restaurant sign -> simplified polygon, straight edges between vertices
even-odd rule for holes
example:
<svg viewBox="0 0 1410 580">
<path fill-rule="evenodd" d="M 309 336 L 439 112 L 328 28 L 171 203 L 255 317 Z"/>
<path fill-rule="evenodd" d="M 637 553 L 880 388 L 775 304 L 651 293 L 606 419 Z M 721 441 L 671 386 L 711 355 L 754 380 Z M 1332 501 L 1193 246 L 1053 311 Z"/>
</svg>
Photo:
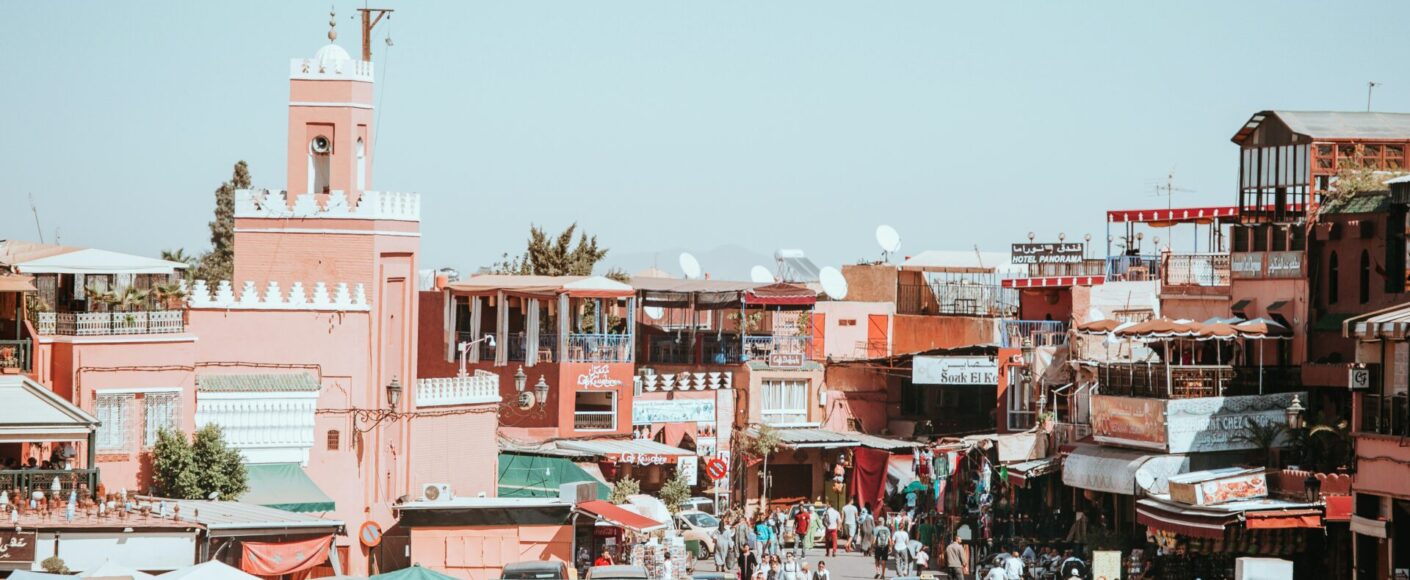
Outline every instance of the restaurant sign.
<svg viewBox="0 0 1410 580">
<path fill-rule="evenodd" d="M 675 457 L 657 453 L 630 453 L 610 454 L 606 457 L 609 462 L 623 464 L 628 464 L 641 466 L 662 465 L 675 462 Z"/>
<path fill-rule="evenodd" d="M 1263 268 L 1263 258 L 1264 254 L 1260 252 L 1241 252 L 1231 254 L 1231 276 L 1235 278 L 1258 278 L 1262 276 Z"/>
<path fill-rule="evenodd" d="M 36 532 L 18 532 L 10 530 L 8 531 L 0 531 L 0 562 L 33 562 L 36 554 Z"/>
<path fill-rule="evenodd" d="M 1215 452 L 1257 449 L 1257 444 L 1243 439 L 1249 423 L 1286 425 L 1286 410 L 1295 395 L 1307 401 L 1307 393 L 1280 393 L 1276 394 L 1226 397 L 1209 397 L 1171 400 L 1166 403 L 1166 422 L 1168 430 L 1168 451 L 1172 453 Z M 1283 435 L 1278 442 L 1280 447 L 1288 442 L 1287 435 Z"/>
<path fill-rule="evenodd" d="M 716 421 L 716 400 L 712 399 L 662 400 L 635 400 L 632 404 L 633 425 L 645 425 L 657 423 L 681 423 L 685 422 L 712 423 Z"/>
<path fill-rule="evenodd" d="M 959 356 L 951 357 L 929 356 L 915 356 L 912 362 L 912 383 L 918 385 L 998 385 L 998 365 L 996 359 L 986 356 Z"/>
<path fill-rule="evenodd" d="M 1099 442 L 1148 449 L 1165 450 L 1167 445 L 1166 416 L 1166 401 L 1160 399 L 1093 395 L 1090 400 L 1090 414 L 1094 439 Z"/>
<path fill-rule="evenodd" d="M 1084 245 L 1076 243 L 1012 243 L 1011 260 L 1013 264 L 1066 264 L 1081 263 L 1084 258 Z"/>
<path fill-rule="evenodd" d="M 1270 252 L 1267 256 L 1266 276 L 1270 278 L 1296 278 L 1302 275 L 1302 252 L 1294 251 L 1284 251 L 1282 252 Z"/>
</svg>

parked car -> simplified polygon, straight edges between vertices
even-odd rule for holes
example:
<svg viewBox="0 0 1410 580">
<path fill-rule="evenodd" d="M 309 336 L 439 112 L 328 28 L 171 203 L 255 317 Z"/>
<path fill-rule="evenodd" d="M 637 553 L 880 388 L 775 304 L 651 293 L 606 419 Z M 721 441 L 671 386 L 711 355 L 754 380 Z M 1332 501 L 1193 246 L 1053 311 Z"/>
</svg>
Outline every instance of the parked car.
<svg viewBox="0 0 1410 580">
<path fill-rule="evenodd" d="M 500 578 L 504 580 L 567 580 L 571 578 L 566 561 L 526 561 L 507 564 L 503 568 Z"/>
<path fill-rule="evenodd" d="M 698 511 L 717 516 L 714 499 L 703 497 L 693 497 L 682 502 L 680 509 L 683 511 Z"/>
<path fill-rule="evenodd" d="M 715 543 L 713 533 L 719 528 L 720 520 L 710 514 L 693 510 L 679 512 L 674 518 L 676 527 L 686 541 L 697 541 L 700 546 L 696 553 L 697 558 L 704 559 L 711 557 L 715 550 Z"/>
<path fill-rule="evenodd" d="M 589 569 L 585 580 L 648 580 L 647 572 L 644 567 L 627 565 L 611 565 L 609 566 L 595 566 Z"/>
</svg>

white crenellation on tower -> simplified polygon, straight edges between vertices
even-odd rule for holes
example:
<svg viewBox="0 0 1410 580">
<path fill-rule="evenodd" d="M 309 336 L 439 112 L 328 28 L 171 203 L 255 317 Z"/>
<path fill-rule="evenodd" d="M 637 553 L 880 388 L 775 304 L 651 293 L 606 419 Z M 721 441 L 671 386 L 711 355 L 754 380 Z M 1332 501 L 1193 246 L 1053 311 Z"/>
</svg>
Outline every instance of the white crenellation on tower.
<svg viewBox="0 0 1410 580">
<path fill-rule="evenodd" d="M 316 282 L 311 298 L 302 282 L 294 282 L 287 293 L 282 291 L 278 282 L 270 281 L 262 294 L 258 291 L 254 282 L 250 281 L 245 282 L 238 296 L 232 291 L 232 284 L 226 280 L 218 282 L 214 297 L 210 293 L 208 281 L 195 280 L 187 299 L 188 307 L 195 309 L 295 310 L 322 311 L 365 311 L 370 308 L 365 286 L 359 282 L 350 289 L 348 283 L 339 283 L 331 294 L 326 283 Z"/>
</svg>

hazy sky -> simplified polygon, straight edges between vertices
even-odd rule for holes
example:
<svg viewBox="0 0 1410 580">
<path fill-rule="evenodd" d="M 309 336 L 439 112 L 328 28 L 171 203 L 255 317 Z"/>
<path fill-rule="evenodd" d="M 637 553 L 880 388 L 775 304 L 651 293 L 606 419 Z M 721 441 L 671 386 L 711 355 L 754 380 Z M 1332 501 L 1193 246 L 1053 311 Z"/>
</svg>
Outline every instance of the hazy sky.
<svg viewBox="0 0 1410 580">
<path fill-rule="evenodd" d="M 877 256 L 873 228 L 887 222 L 901 231 L 906 255 L 925 249 L 1004 249 L 1032 229 L 1042 238 L 1104 236 L 1103 210 L 1166 205 L 1153 189 L 1174 168 L 1177 205 L 1232 205 L 1237 157 L 1229 137 L 1261 108 L 1364 110 L 1367 80 L 1376 80 L 1375 110 L 1410 110 L 1404 43 L 1409 3 L 1243 2 L 793 2 L 517 1 L 493 2 L 386 1 L 396 16 L 377 30 L 378 128 L 375 188 L 423 194 L 423 264 L 471 269 L 521 248 L 530 222 L 558 229 L 576 220 L 620 256 L 686 249 L 702 254 L 731 243 L 760 254 L 798 246 L 824 266 Z M 48 239 L 150 255 L 164 248 L 204 249 L 216 186 L 237 158 L 249 161 L 257 186 L 283 189 L 289 58 L 311 56 L 325 41 L 328 2 L 10 2 L 0 45 L 0 238 L 36 238 L 27 195 L 33 194 Z M 340 45 L 357 54 L 356 3 L 339 1 Z"/>
</svg>

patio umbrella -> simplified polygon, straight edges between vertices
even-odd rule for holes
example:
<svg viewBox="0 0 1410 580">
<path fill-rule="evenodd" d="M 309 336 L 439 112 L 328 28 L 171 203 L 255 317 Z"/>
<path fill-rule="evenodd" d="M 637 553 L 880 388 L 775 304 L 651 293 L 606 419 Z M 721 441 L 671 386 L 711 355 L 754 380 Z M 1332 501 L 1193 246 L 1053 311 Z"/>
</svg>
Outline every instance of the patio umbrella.
<svg viewBox="0 0 1410 580">
<path fill-rule="evenodd" d="M 1080 324 L 1076 327 L 1079 333 L 1095 335 L 1103 335 L 1111 333 L 1121 325 L 1123 321 L 1112 319 L 1102 319 Z"/>
<path fill-rule="evenodd" d="M 1197 334 L 1200 339 L 1208 339 L 1227 340 L 1235 338 L 1240 334 L 1235 325 L 1225 322 L 1207 322 L 1202 325 Z"/>
<path fill-rule="evenodd" d="M 455 578 L 420 566 L 418 563 L 413 566 L 392 572 L 370 576 L 367 580 L 455 580 Z"/>
<path fill-rule="evenodd" d="M 129 577 L 133 580 L 154 580 L 156 576 L 139 571 L 129 566 L 110 560 L 106 560 L 94 569 L 86 571 L 79 576 L 85 578 Z"/>
<path fill-rule="evenodd" d="M 1262 339 L 1266 338 L 1277 339 L 1290 339 L 1292 334 L 1288 328 L 1277 321 L 1263 318 L 1256 318 L 1233 325 L 1245 338 Z"/>
</svg>

